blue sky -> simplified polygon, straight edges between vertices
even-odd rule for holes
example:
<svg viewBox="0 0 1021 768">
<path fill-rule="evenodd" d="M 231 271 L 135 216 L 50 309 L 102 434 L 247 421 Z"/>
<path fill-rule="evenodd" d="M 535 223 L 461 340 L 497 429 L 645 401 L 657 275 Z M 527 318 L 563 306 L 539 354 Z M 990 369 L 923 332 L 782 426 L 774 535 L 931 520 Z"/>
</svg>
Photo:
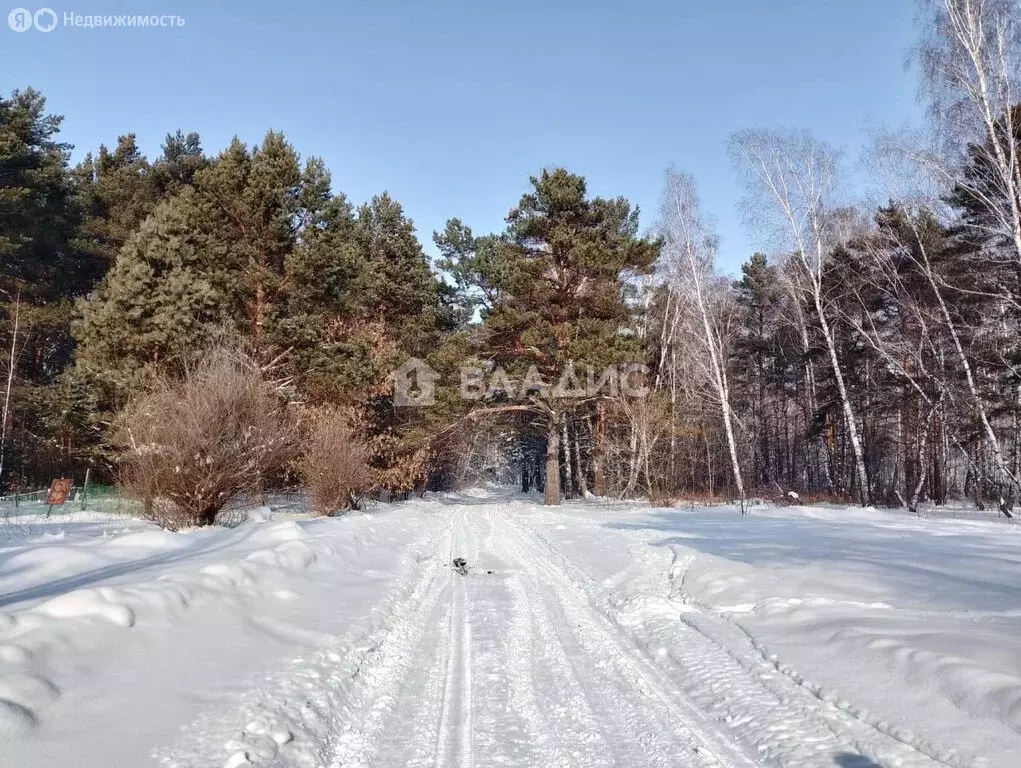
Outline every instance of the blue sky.
<svg viewBox="0 0 1021 768">
<path fill-rule="evenodd" d="M 133 131 L 147 154 L 156 155 L 168 130 L 198 131 L 208 152 L 221 150 L 235 134 L 254 143 L 270 128 L 284 131 L 302 155 L 320 155 L 332 170 L 334 186 L 358 203 L 385 189 L 402 202 L 430 251 L 432 231 L 456 215 L 480 233 L 502 228 L 502 219 L 527 187 L 527 178 L 543 166 L 562 165 L 587 177 L 593 194 L 624 195 L 641 206 L 643 227 L 654 223 L 664 171 L 671 163 L 695 176 L 705 210 L 717 217 L 722 238 L 721 267 L 735 273 L 757 244 L 736 210 L 741 195 L 725 147 L 734 130 L 751 127 L 805 127 L 855 158 L 872 125 L 897 127 L 918 118 L 917 75 L 904 64 L 915 35 L 912 0 L 733 0 L 720 4 L 688 0 L 522 0 L 508 4 L 482 0 L 283 2 L 214 3 L 185 0 L 156 3 L 89 1 L 74 6 L 52 5 L 57 14 L 177 14 L 186 20 L 182 28 L 58 28 L 51 33 L 0 31 L 0 90 L 33 85 L 48 97 L 51 110 L 66 115 L 62 137 L 76 146 L 75 157 Z"/>
</svg>

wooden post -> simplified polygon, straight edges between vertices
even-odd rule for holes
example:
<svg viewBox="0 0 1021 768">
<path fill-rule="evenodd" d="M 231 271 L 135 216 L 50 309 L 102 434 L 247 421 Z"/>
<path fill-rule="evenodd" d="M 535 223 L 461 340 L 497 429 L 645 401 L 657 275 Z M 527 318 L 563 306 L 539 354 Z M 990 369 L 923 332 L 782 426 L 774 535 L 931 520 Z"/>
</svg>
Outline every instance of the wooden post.
<svg viewBox="0 0 1021 768">
<path fill-rule="evenodd" d="M 86 474 L 82 490 L 82 498 L 81 509 L 84 510 L 86 509 L 87 499 L 87 495 L 89 484 L 91 468 L 87 468 Z"/>
</svg>

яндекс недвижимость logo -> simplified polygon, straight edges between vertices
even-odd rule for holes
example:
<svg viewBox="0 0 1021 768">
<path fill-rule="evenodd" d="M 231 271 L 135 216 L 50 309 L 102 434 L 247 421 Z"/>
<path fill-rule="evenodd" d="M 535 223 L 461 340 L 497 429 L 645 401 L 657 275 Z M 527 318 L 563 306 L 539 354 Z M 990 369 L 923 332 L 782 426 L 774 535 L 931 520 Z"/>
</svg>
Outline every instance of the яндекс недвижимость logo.
<svg viewBox="0 0 1021 768">
<path fill-rule="evenodd" d="M 8 25 L 15 32 L 26 32 L 32 29 L 45 33 L 54 31 L 58 25 L 68 28 L 82 30 L 124 27 L 144 29 L 153 28 L 182 28 L 185 24 L 185 19 L 175 14 L 79 14 L 68 11 L 59 16 L 52 8 L 42 8 L 34 12 L 28 9 L 18 7 L 8 13 Z"/>
<path fill-rule="evenodd" d="M 15 8 L 8 14 L 8 23 L 11 29 L 17 32 L 24 32 L 34 28 L 42 32 L 49 32 L 54 30 L 58 23 L 57 13 L 51 8 L 42 8 L 34 12 L 24 8 Z"/>
</svg>

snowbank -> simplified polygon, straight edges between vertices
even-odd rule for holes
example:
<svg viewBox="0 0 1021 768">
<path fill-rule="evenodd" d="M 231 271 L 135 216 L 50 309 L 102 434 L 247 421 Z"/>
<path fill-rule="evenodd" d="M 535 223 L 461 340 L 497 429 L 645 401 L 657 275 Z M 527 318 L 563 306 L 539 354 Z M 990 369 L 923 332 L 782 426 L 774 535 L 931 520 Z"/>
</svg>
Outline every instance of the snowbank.
<svg viewBox="0 0 1021 768">
<path fill-rule="evenodd" d="M 925 520 L 904 514 L 851 507 L 756 507 L 748 519 L 727 508 L 637 510 L 617 515 L 577 503 L 560 514 L 531 514 L 528 522 L 606 586 L 619 620 L 644 629 L 646 638 L 665 644 L 682 621 L 723 637 L 732 626 L 746 638 L 748 648 L 785 677 L 842 712 L 948 765 L 1016 766 L 1021 752 L 1021 656 L 1016 649 L 1021 633 L 1021 529 L 993 520 Z"/>
<path fill-rule="evenodd" d="M 337 639 L 351 623 L 362 632 L 374 601 L 382 600 L 399 569 L 398 554 L 417 533 L 408 510 L 396 510 L 382 532 L 374 514 L 334 520 L 295 520 L 258 510 L 238 527 L 165 532 L 143 521 L 81 512 L 43 522 L 32 521 L 31 536 L 17 530 L 0 550 L 0 765 L 65 766 L 70 755 L 78 766 L 145 765 L 180 738 L 181 727 L 195 721 L 190 745 L 217 756 L 236 727 L 237 709 L 259 675 L 268 673 L 284 660 Z M 271 743 L 293 740 L 290 728 L 262 733 Z M 215 721 L 207 707 L 213 698 L 224 722 Z M 352 587 L 339 595 L 333 590 L 344 582 Z"/>
</svg>

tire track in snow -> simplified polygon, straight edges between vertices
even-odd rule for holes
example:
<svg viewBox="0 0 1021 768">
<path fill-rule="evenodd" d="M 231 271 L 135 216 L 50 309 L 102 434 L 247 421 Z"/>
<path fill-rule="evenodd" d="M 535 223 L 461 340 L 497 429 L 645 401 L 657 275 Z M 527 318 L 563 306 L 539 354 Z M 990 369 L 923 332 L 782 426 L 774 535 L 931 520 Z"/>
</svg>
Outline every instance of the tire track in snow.
<svg viewBox="0 0 1021 768">
<path fill-rule="evenodd" d="M 473 720 L 475 737 L 473 753 L 480 764 L 522 768 L 555 768 L 570 765 L 542 723 L 532 676 L 536 666 L 533 638 L 526 606 L 520 602 L 515 588 L 517 571 L 503 556 L 503 550 L 495 545 L 493 522 L 487 516 L 474 515 L 466 519 L 479 539 L 478 554 L 466 583 L 470 594 L 473 629 L 472 653 L 474 688 Z"/>
<path fill-rule="evenodd" d="M 465 578 L 450 567 L 449 576 L 451 600 L 449 615 L 445 685 L 439 724 L 434 765 L 438 768 L 453 766 L 460 768 L 473 768 L 473 712 L 471 628 L 469 597 Z M 447 563 L 452 563 L 454 558 L 461 557 L 473 563 L 477 558 L 477 550 L 466 533 L 467 525 L 462 510 L 456 513 L 451 532 Z"/>
<path fill-rule="evenodd" d="M 391 714 L 398 707 L 401 684 L 408 677 L 430 616 L 434 614 L 444 593 L 442 570 L 437 557 L 433 557 L 416 587 L 407 610 L 398 613 L 388 631 L 365 658 L 354 674 L 345 711 L 332 713 L 340 732 L 332 733 L 329 742 L 332 752 L 328 765 L 332 768 L 368 768 L 372 766 Z"/>
<path fill-rule="evenodd" d="M 624 640 L 620 629 L 592 607 L 587 597 L 560 570 L 549 563 L 549 558 L 506 512 L 499 510 L 496 514 L 508 545 L 514 549 L 520 566 L 545 577 L 543 601 L 567 653 L 584 658 L 589 663 L 583 685 L 597 713 L 607 724 L 616 723 L 620 730 L 616 736 L 620 747 L 631 752 L 626 759 L 629 767 L 642 764 L 670 766 L 678 764 L 679 753 L 686 754 L 685 764 L 695 766 L 755 766 L 756 762 L 730 738 L 708 724 L 694 705 L 676 691 L 670 680 L 660 672 L 632 645 Z M 640 754 L 633 754 L 636 746 Z"/>
<path fill-rule="evenodd" d="M 571 666 L 589 706 L 609 741 L 615 766 L 648 766 L 652 768 L 672 768 L 678 755 L 688 755 L 687 766 L 717 766 L 716 761 L 708 761 L 686 740 L 673 715 L 657 704 L 655 698 L 615 655 L 615 650 L 604 645 L 583 616 L 573 610 L 576 606 L 564 603 L 554 589 L 543 583 L 536 592 L 564 658 L 577 660 Z"/>
<path fill-rule="evenodd" d="M 528 719 L 530 734 L 538 753 L 543 756 L 543 765 L 554 767 L 580 765 L 592 768 L 614 765 L 611 747 L 578 680 L 577 673 L 555 633 L 545 610 L 535 610 L 534 596 L 540 594 L 539 585 L 519 572 L 510 576 L 513 618 L 511 642 L 526 646 L 511 666 L 518 706 Z M 539 677 L 539 671 L 545 672 L 546 680 Z M 549 695 L 552 690 L 557 692 L 556 698 Z"/>
<path fill-rule="evenodd" d="M 390 715 L 390 732 L 400 732 L 401 740 L 382 739 L 374 758 L 375 765 L 400 765 L 409 768 L 432 768 L 435 764 L 438 722 L 438 714 L 441 710 L 445 682 L 450 602 L 449 584 L 444 574 L 437 578 L 442 592 L 432 607 L 432 611 L 424 620 L 423 632 L 414 653 L 416 660 L 410 667 L 408 676 L 401 682 L 398 703 Z M 445 550 L 436 557 L 445 556 Z"/>
<path fill-rule="evenodd" d="M 979 758 L 961 755 L 952 750 L 940 750 L 919 735 L 885 721 L 811 682 L 771 652 L 727 611 L 705 604 L 683 591 L 684 576 L 692 556 L 674 550 L 674 560 L 669 573 L 672 600 L 680 600 L 687 609 L 693 609 L 681 617 L 682 622 L 709 642 L 726 651 L 734 661 L 761 681 L 765 687 L 786 701 L 791 709 L 798 709 L 807 717 L 818 717 L 820 711 L 838 710 L 838 714 L 832 714 L 823 721 L 838 742 L 846 742 L 864 753 L 884 755 L 902 765 L 913 764 L 920 758 L 923 765 L 935 764 L 961 768 L 972 768 L 983 763 Z M 896 748 L 886 740 L 894 741 L 910 750 L 907 757 L 893 753 Z M 791 683 L 808 696 L 792 697 L 784 688 Z M 762 674 L 764 667 L 770 674 Z"/>
<path fill-rule="evenodd" d="M 566 580 L 594 606 L 600 606 L 603 616 L 630 631 L 638 630 L 648 642 L 666 651 L 664 661 L 673 662 L 679 669 L 686 692 L 708 714 L 725 723 L 758 748 L 760 755 L 784 766 L 832 766 L 834 754 L 860 754 L 887 766 L 964 766 L 970 764 L 950 754 L 938 754 L 919 740 L 898 737 L 824 699 L 785 676 L 755 648 L 742 649 L 749 641 L 735 624 L 722 620 L 725 626 L 708 625 L 714 618 L 697 605 L 669 599 L 669 580 L 665 580 L 662 589 L 631 590 L 627 596 L 609 594 L 539 533 L 516 521 L 545 558 L 554 561 Z M 647 572 L 656 572 L 651 562 Z"/>
</svg>

